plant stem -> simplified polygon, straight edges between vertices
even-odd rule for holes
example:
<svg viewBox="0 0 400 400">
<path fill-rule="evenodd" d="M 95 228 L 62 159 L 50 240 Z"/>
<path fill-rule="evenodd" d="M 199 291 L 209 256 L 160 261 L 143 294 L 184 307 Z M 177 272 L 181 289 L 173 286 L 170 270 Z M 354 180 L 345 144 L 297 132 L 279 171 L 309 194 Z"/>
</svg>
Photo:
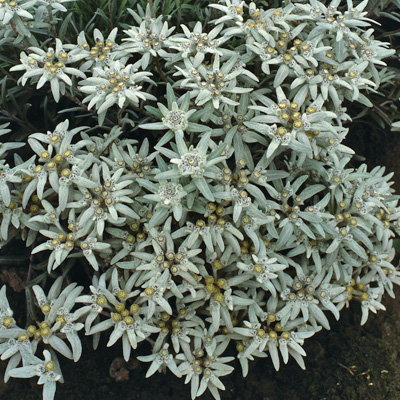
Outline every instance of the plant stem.
<svg viewBox="0 0 400 400">
<path fill-rule="evenodd" d="M 33 260 L 33 255 L 31 252 L 29 259 L 29 264 L 27 276 L 27 283 L 30 282 L 32 276 L 33 266 L 32 268 Z M 35 247 L 35 242 L 33 242 L 31 247 L 32 251 Z"/>
<path fill-rule="evenodd" d="M 19 33 L 16 27 L 14 22 L 11 19 L 10 24 L 10 25 L 16 36 L 18 39 Z M 21 42 L 21 44 L 24 49 L 27 53 L 31 53 L 30 52 L 28 48 L 28 46 L 25 42 L 25 40 L 24 38 Z"/>
<path fill-rule="evenodd" d="M 53 21 L 52 8 L 50 5 L 47 7 L 49 18 L 49 19 L 52 31 L 54 38 L 57 38 L 57 32 L 56 32 L 54 24 L 52 23 Z"/>
<path fill-rule="evenodd" d="M 373 105 L 373 107 L 388 125 L 390 126 L 392 125 L 392 121 L 391 120 L 384 111 L 375 105 Z"/>
<path fill-rule="evenodd" d="M 129 107 L 136 111 L 137 111 L 142 114 L 152 118 L 154 119 L 155 118 L 154 115 L 151 114 L 141 108 L 135 106 L 131 104 L 129 104 Z"/>
<path fill-rule="evenodd" d="M 6 69 L 1 66 L 0 67 L 0 71 L 5 75 L 15 82 L 17 82 L 17 78 L 16 80 Z"/>
<path fill-rule="evenodd" d="M 148 0 L 148 2 L 150 9 L 151 18 L 153 18 L 154 20 L 155 16 L 154 11 L 153 2 L 152 0 Z"/>
<path fill-rule="evenodd" d="M 377 0 L 373 7 L 368 11 L 367 18 L 371 18 L 372 15 L 379 5 L 383 3 L 382 2 L 381 0 Z M 381 10 L 385 10 L 386 7 L 390 4 L 392 0 L 389 0 L 385 2 Z"/>
<path fill-rule="evenodd" d="M 117 115 L 118 125 L 118 126 L 122 126 L 121 120 L 122 118 L 123 111 L 125 110 L 125 106 L 121 108 Z"/>
<path fill-rule="evenodd" d="M 181 18 L 181 4 L 180 0 L 176 0 L 176 3 L 178 7 L 177 24 L 178 28 L 180 26 Z"/>
<path fill-rule="evenodd" d="M 11 120 L 12 120 L 23 126 L 29 131 L 33 132 L 37 132 L 38 130 L 28 121 L 24 121 L 16 116 L 3 109 L 1 109 L 0 112 L 2 114 Z"/>
<path fill-rule="evenodd" d="M 397 29 L 395 30 L 383 33 L 376 38 L 378 40 L 379 40 L 384 37 L 391 36 L 389 35 L 395 34 L 400 32 L 400 29 Z M 397 58 L 396 56 L 395 58 Z"/>
<path fill-rule="evenodd" d="M 155 60 L 156 67 L 159 74 L 162 80 L 166 83 L 168 83 L 168 82 L 165 76 L 163 71 L 162 70 L 161 65 L 160 65 L 158 57 L 156 57 Z"/>
</svg>

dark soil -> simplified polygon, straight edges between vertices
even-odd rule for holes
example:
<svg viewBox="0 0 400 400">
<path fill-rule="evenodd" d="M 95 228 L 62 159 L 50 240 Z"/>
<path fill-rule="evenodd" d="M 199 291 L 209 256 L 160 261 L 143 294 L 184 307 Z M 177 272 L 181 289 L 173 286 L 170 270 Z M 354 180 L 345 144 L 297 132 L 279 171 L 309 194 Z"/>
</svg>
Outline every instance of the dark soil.
<svg viewBox="0 0 400 400">
<path fill-rule="evenodd" d="M 364 156 L 369 170 L 378 165 L 384 165 L 386 168 L 386 173 L 394 172 L 394 184 L 392 187 L 396 190 L 396 194 L 400 193 L 400 132 L 392 132 L 389 130 L 385 131 L 377 127 L 376 124 L 366 121 L 364 117 L 363 122 L 357 123 L 355 133 L 351 126 L 350 128 L 351 132 L 345 140 L 345 144 L 356 151 L 358 155 Z"/>
</svg>

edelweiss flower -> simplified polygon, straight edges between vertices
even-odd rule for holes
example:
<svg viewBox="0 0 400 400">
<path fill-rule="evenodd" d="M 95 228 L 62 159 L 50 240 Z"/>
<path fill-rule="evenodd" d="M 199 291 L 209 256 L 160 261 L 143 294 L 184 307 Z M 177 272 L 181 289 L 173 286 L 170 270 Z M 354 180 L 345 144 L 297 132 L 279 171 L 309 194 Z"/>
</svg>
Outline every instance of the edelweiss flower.
<svg viewBox="0 0 400 400">
<path fill-rule="evenodd" d="M 207 151 L 210 144 L 210 133 L 205 133 L 195 148 L 192 146 L 188 149 L 183 138 L 182 132 L 176 134 L 177 153 L 157 146 L 156 149 L 169 157 L 177 157 L 171 158 L 170 162 L 177 165 L 177 167 L 165 172 L 160 173 L 155 176 L 155 179 L 173 179 L 186 176 L 190 176 L 192 181 L 203 196 L 210 201 L 215 201 L 212 192 L 212 188 L 208 183 L 207 178 L 216 179 L 221 168 L 214 166 L 227 158 L 224 156 L 220 156 L 226 146 L 221 146 L 216 150 L 214 150 L 208 158 Z"/>
<path fill-rule="evenodd" d="M 39 358 L 35 357 L 35 364 L 18 368 L 15 368 L 10 371 L 10 376 L 17 378 L 30 378 L 34 376 L 39 376 L 38 384 L 43 386 L 43 399 L 48 400 L 53 400 L 55 395 L 56 389 L 56 382 L 62 380 L 62 376 L 61 371 L 57 362 L 52 361 L 52 355 L 48 350 L 44 350 L 43 353 L 44 357 L 44 361 L 40 360 Z"/>
<path fill-rule="evenodd" d="M 77 45 L 71 44 L 66 44 L 64 47 L 71 50 L 69 54 L 73 55 L 77 54 L 81 55 L 85 55 L 86 62 L 80 67 L 81 71 L 85 72 L 90 69 L 93 65 L 98 66 L 98 65 L 103 66 L 110 63 L 116 56 L 119 46 L 114 42 L 119 28 L 114 28 L 105 40 L 102 33 L 95 27 L 93 34 L 95 42 L 95 46 L 90 47 L 86 39 L 84 30 L 78 35 Z"/>
<path fill-rule="evenodd" d="M 68 11 L 63 5 L 63 3 L 71 2 L 77 0 L 36 0 L 40 3 L 46 6 L 48 6 L 55 10 L 56 11 L 66 12 Z"/>
<path fill-rule="evenodd" d="M 182 199 L 188 194 L 181 185 L 175 178 L 171 181 L 160 179 L 158 185 L 144 179 L 138 178 L 137 183 L 154 194 L 145 194 L 142 198 L 156 203 L 156 211 L 149 222 L 149 227 L 151 227 L 162 224 L 167 218 L 171 210 L 172 210 L 175 220 L 179 222 L 183 215 L 183 207 L 181 203 Z"/>
<path fill-rule="evenodd" d="M 126 66 L 121 61 L 115 61 L 104 67 L 94 67 L 94 76 L 78 83 L 83 86 L 79 89 L 83 92 L 89 95 L 83 99 L 83 103 L 89 102 L 88 108 L 90 109 L 95 106 L 99 115 L 100 125 L 104 120 L 107 109 L 116 104 L 122 109 L 130 103 L 138 106 L 140 100 L 156 100 L 156 97 L 140 89 L 143 87 L 138 84 L 145 82 L 152 82 L 148 77 L 152 75 L 151 73 L 146 71 L 138 72 L 137 65 L 130 64 Z"/>
<path fill-rule="evenodd" d="M 4 284 L 0 290 L 0 331 L 13 328 L 15 327 L 15 320 L 11 317 L 13 317 L 13 312 L 9 304 L 6 293 L 6 287 Z"/>
<path fill-rule="evenodd" d="M 3 165 L 0 164 L 0 198 L 6 207 L 10 206 L 12 199 L 10 189 L 8 183 L 20 183 L 22 180 L 22 178 L 16 174 L 21 172 L 20 167 L 26 168 L 32 160 L 31 158 L 30 160 L 22 165 L 14 168 L 9 168 L 9 164 Z"/>
<path fill-rule="evenodd" d="M 216 25 L 226 21 L 239 22 L 243 22 L 243 5 L 246 3 L 243 1 L 239 1 L 235 0 L 232 2 L 229 0 L 223 0 L 226 5 L 214 4 L 210 4 L 210 6 L 219 10 L 225 13 L 226 15 L 217 19 L 213 21 Z"/>
<path fill-rule="evenodd" d="M 163 367 L 166 367 L 178 377 L 181 377 L 182 375 L 176 364 L 173 354 L 169 354 L 168 350 L 169 344 L 167 343 L 163 346 L 162 350 L 157 353 L 151 355 L 145 356 L 138 356 L 137 359 L 144 362 L 152 362 L 146 374 L 146 378 L 151 376 L 158 370 Z"/>
<path fill-rule="evenodd" d="M 90 335 L 96 335 L 113 327 L 113 331 L 110 336 L 107 346 L 111 346 L 121 339 L 122 341 L 124 360 L 128 361 L 130 356 L 131 349 L 137 349 L 137 344 L 144 340 L 153 333 L 158 333 L 161 329 L 146 322 L 141 316 L 143 311 L 141 307 L 135 302 L 129 305 L 129 302 L 136 298 L 140 291 L 138 290 L 132 290 L 133 283 L 132 278 L 124 283 L 118 281 L 118 270 L 116 267 L 112 273 L 111 281 L 108 290 L 105 281 L 105 274 L 102 274 L 99 279 L 93 279 L 94 286 L 89 287 L 93 294 L 90 296 L 82 296 L 77 299 L 78 302 L 90 303 L 90 305 L 85 307 L 86 312 L 90 311 L 87 317 L 86 324 L 86 333 Z M 93 320 L 98 320 L 98 315 L 104 309 L 112 314 L 109 318 L 92 326 Z"/>
<path fill-rule="evenodd" d="M 192 132 L 199 133 L 211 130 L 208 126 L 199 124 L 196 123 L 202 115 L 202 113 L 193 108 L 189 110 L 190 104 L 190 97 L 189 92 L 177 100 L 172 87 L 168 82 L 167 87 L 167 107 L 161 103 L 157 103 L 159 111 L 152 108 L 148 110 L 157 118 L 163 122 L 141 124 L 139 127 L 143 129 L 156 130 L 169 130 L 157 143 L 158 146 L 162 146 L 173 138 L 175 134 L 186 132 Z"/>
<path fill-rule="evenodd" d="M 239 94 L 251 92 L 254 89 L 238 86 L 238 80 L 241 75 L 245 76 L 257 82 L 258 78 L 253 74 L 242 66 L 237 67 L 236 65 L 239 60 L 239 55 L 235 55 L 221 64 L 220 56 L 216 54 L 212 65 L 205 65 L 197 63 L 192 57 L 184 59 L 185 67 L 176 66 L 179 72 L 173 75 L 183 75 L 185 78 L 177 82 L 182 87 L 190 89 L 190 97 L 195 99 L 196 105 L 203 106 L 208 103 L 215 109 L 219 109 L 221 102 L 233 106 L 239 105 L 239 103 L 233 100 L 231 94 Z"/>
<path fill-rule="evenodd" d="M 112 174 L 107 165 L 103 162 L 101 172 L 97 163 L 93 166 L 91 171 L 90 180 L 94 183 L 94 187 L 89 188 L 86 194 L 87 202 L 76 202 L 67 204 L 69 207 L 73 207 L 78 210 L 81 209 L 81 213 L 78 219 L 78 224 L 82 227 L 82 231 L 87 233 L 94 227 L 97 234 L 102 238 L 105 225 L 105 221 L 108 220 L 112 223 L 117 223 L 121 220 L 121 216 L 136 219 L 140 218 L 134 210 L 129 205 L 134 202 L 130 197 L 134 192 L 126 187 L 132 183 L 132 179 L 120 179 L 124 171 L 122 167 Z"/>
<path fill-rule="evenodd" d="M 71 79 L 68 75 L 74 75 L 83 79 L 87 77 L 83 72 L 75 68 L 69 67 L 66 65 L 79 60 L 85 56 L 83 55 L 70 56 L 64 49 L 61 40 L 56 38 L 56 49 L 48 48 L 47 52 L 37 47 L 30 47 L 31 52 L 29 57 L 22 51 L 21 58 L 22 65 L 18 65 L 11 68 L 10 71 L 15 71 L 24 70 L 26 71 L 19 81 L 24 85 L 29 78 L 35 78 L 35 82 L 40 75 L 36 88 L 41 88 L 46 82 L 50 82 L 52 93 L 55 101 L 58 102 L 60 98 L 60 94 L 64 94 L 66 89 L 65 83 L 69 86 L 73 85 Z"/>
<path fill-rule="evenodd" d="M 195 57 L 195 65 L 203 62 L 206 53 L 223 55 L 225 50 L 217 48 L 229 39 L 225 37 L 217 39 L 218 34 L 222 31 L 223 25 L 217 26 L 208 33 L 202 33 L 202 26 L 201 22 L 197 22 L 192 32 L 184 25 L 181 26 L 187 38 L 175 37 L 170 38 L 172 42 L 177 44 L 170 46 L 170 47 L 179 51 L 179 54 L 173 55 L 169 63 L 172 65 L 186 57 L 191 56 Z"/>
<path fill-rule="evenodd" d="M 225 335 L 215 335 L 215 331 L 212 326 L 208 330 L 198 327 L 194 339 L 194 351 L 181 353 L 176 356 L 176 359 L 183 361 L 178 367 L 185 379 L 185 383 L 191 382 L 191 398 L 194 400 L 197 396 L 201 396 L 205 391 L 208 388 L 213 395 L 215 399 L 220 399 L 218 389 L 225 390 L 225 387 L 219 378 L 230 374 L 234 368 L 226 364 L 234 360 L 234 357 L 222 357 L 223 350 L 228 341 Z"/>
<path fill-rule="evenodd" d="M 276 289 L 272 281 L 279 276 L 275 273 L 283 270 L 287 268 L 287 266 L 282 264 L 277 263 L 277 258 L 272 258 L 264 257 L 259 259 L 257 256 L 253 255 L 253 259 L 256 264 L 245 264 L 240 262 L 237 264 L 238 268 L 246 272 L 250 272 L 256 280 L 256 281 L 260 283 L 262 288 L 271 292 L 273 296 L 277 295 Z"/>
<path fill-rule="evenodd" d="M 31 8 L 36 2 L 36 0 L 28 1 L 27 2 L 19 1 L 18 2 L 13 0 L 9 1 L 5 0 L 0 2 L 0 20 L 4 25 L 8 24 L 11 20 L 15 20 L 16 16 L 25 18 L 29 19 L 33 19 L 32 14 L 25 9 Z M 19 25 L 21 25 L 17 21 L 13 21 Z M 22 23 L 21 19 L 18 21 Z"/>
<path fill-rule="evenodd" d="M 169 57 L 169 55 L 163 48 L 167 48 L 173 44 L 168 38 L 175 28 L 168 28 L 168 21 L 162 22 L 163 16 L 160 16 L 156 19 L 150 19 L 142 20 L 139 27 L 132 26 L 130 29 L 123 31 L 130 37 L 122 39 L 125 43 L 121 47 L 124 52 L 133 53 L 139 53 L 143 55 L 139 63 L 143 69 L 147 68 L 152 57 L 157 57 L 158 55 L 162 57 Z M 140 17 L 136 13 L 136 17 Z"/>
</svg>

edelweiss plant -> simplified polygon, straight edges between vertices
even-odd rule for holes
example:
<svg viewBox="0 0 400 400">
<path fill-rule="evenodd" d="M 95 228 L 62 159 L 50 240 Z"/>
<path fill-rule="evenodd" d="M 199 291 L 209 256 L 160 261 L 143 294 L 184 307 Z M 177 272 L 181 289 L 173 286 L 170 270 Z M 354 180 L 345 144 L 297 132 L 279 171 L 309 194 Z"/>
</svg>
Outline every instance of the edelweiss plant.
<svg viewBox="0 0 400 400">
<path fill-rule="evenodd" d="M 303 342 L 324 328 L 330 329 L 328 314 L 340 319 L 340 311 L 352 302 L 361 306 L 361 325 L 367 321 L 370 312 L 385 309 L 381 299 L 385 292 L 394 297 L 393 285 L 400 283 L 400 273 L 394 261 L 393 237 L 400 233 L 400 209 L 390 179 L 379 166 L 368 172 L 366 166 L 354 163 L 353 150 L 344 144 L 355 103 L 370 107 L 370 99 L 393 75 L 383 59 L 394 54 L 388 44 L 375 38 L 367 13 L 368 2 L 283 1 L 280 7 L 263 8 L 253 2 L 223 0 L 209 5 L 212 17 L 206 20 L 183 19 L 184 6 L 163 15 L 156 2 L 149 1 L 145 9 L 131 0 L 118 11 L 111 8 L 108 26 L 77 12 L 89 6 L 80 1 L 0 1 L 0 35 L 2 86 L 0 163 L 0 247 L 13 252 L 14 239 L 23 239 L 30 252 L 26 286 L 28 318 L 18 327 L 10 302 L 10 289 L 0 288 L 0 359 L 9 360 L 4 379 L 38 377 L 46 400 L 54 399 L 57 382 L 63 382 L 61 355 L 78 363 L 81 356 L 83 336 L 91 336 L 97 349 L 101 335 L 108 338 L 107 347 L 121 341 L 124 360 L 128 361 L 143 341 L 151 344 L 152 352 L 134 357 L 149 364 L 146 377 L 167 370 L 189 382 L 192 400 L 208 390 L 218 400 L 225 376 L 233 372 L 236 357 L 245 378 L 255 357 L 270 357 L 276 371 L 292 357 L 305 369 Z M 35 355 L 43 352 L 44 360 Z"/>
</svg>

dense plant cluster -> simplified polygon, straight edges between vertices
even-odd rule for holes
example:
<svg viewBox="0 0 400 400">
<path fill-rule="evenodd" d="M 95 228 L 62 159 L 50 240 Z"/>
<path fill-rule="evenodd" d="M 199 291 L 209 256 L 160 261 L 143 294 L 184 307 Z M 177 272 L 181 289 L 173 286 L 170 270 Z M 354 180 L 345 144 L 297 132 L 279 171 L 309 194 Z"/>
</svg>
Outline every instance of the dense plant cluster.
<svg viewBox="0 0 400 400">
<path fill-rule="evenodd" d="M 59 16 L 79 4 L 61 0 L 0 1 L 0 46 L 21 49 L 20 56 L 4 73 L 20 85 L 45 97 L 44 108 L 53 100 L 60 105 L 56 123 L 41 132 L 26 130 L 27 140 L 11 141 L 13 125 L 1 124 L 0 173 L 0 236 L 2 248 L 19 237 L 32 249 L 27 283 L 28 315 L 26 326 L 18 326 L 7 299 L 5 285 L 0 289 L 0 355 L 8 362 L 5 378 L 38 376 L 45 399 L 53 399 L 57 383 L 63 380 L 58 355 L 78 361 L 82 353 L 81 336 L 92 335 L 95 349 L 102 335 L 108 338 L 107 347 L 121 342 L 124 359 L 128 360 L 141 341 L 151 343 L 151 354 L 134 356 L 150 365 L 146 377 L 167 369 L 190 384 L 193 400 L 208 389 L 217 400 L 224 387 L 221 378 L 234 370 L 230 363 L 237 357 L 245 377 L 254 357 L 269 357 L 277 370 L 292 357 L 305 369 L 303 341 L 322 329 L 329 329 L 328 313 L 339 319 L 340 311 L 354 301 L 361 305 L 363 325 L 370 313 L 384 308 L 381 299 L 385 292 L 394 297 L 393 284 L 400 284 L 399 272 L 392 262 L 395 254 L 392 237 L 400 230 L 400 209 L 384 168 L 352 165 L 353 150 L 341 143 L 349 132 L 346 124 L 352 113 L 343 106 L 344 101 L 373 106 L 368 97 L 389 74 L 383 60 L 394 53 L 387 44 L 376 39 L 365 10 L 368 0 L 359 3 L 283 2 L 282 7 L 270 8 L 235 0 L 211 4 L 212 25 L 196 20 L 177 27 L 150 2 L 145 9 L 135 3 L 135 10 L 129 9 L 129 24 L 106 31 L 77 31 L 75 37 L 65 35 L 74 13 Z M 76 103 L 74 108 L 63 108 L 67 101 Z M 44 360 L 35 354 L 43 351 Z"/>
</svg>

